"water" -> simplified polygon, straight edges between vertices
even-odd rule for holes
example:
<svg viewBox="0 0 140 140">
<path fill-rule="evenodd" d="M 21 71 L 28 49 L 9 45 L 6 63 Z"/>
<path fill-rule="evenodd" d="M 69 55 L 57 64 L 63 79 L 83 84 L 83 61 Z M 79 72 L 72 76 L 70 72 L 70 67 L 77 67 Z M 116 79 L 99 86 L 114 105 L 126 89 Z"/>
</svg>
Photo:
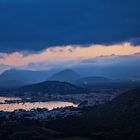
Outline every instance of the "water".
<svg viewBox="0 0 140 140">
<path fill-rule="evenodd" d="M 32 109 L 41 108 L 45 108 L 49 110 L 51 110 L 55 108 L 62 108 L 71 106 L 76 107 L 77 107 L 77 105 L 73 103 L 70 102 L 56 101 L 40 102 L 33 102 L 17 103 L 7 103 L 4 101 L 13 101 L 20 100 L 20 98 L 10 98 L 0 97 L 0 103 L 1 101 L 0 107 L 0 111 L 11 112 L 13 112 L 15 110 L 23 109 L 27 111 L 31 110 Z"/>
</svg>

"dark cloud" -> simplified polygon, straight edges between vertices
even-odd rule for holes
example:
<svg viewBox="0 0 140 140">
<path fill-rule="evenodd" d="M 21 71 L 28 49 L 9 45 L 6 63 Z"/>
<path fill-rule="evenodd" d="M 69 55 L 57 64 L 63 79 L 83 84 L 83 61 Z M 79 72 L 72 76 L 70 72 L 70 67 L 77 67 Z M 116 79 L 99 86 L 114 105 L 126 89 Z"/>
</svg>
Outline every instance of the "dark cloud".
<svg viewBox="0 0 140 140">
<path fill-rule="evenodd" d="M 26 0 L 22 1 L 16 0 L 1 0 L 0 3 L 0 51 L 6 51 L 25 50 L 23 49 L 32 50 L 40 50 L 50 46 L 62 45 L 75 44 L 82 44 L 82 45 L 94 43 L 101 44 L 107 44 L 126 41 L 140 37 L 140 7 L 139 9 L 140 1 L 138 0 L 107 0 L 109 1 L 101 0 L 39 0 Z"/>
</svg>

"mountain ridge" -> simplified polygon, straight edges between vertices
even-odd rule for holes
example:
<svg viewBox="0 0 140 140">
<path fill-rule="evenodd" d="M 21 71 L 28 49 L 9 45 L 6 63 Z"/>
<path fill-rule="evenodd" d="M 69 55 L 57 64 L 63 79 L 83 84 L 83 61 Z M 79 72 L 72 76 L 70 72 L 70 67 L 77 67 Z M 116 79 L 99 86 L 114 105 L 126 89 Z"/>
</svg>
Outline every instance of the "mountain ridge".
<svg viewBox="0 0 140 140">
<path fill-rule="evenodd" d="M 23 92 L 27 91 L 25 92 L 31 92 L 35 94 L 37 92 L 41 93 L 54 94 L 66 94 L 81 93 L 86 92 L 87 90 L 83 88 L 77 86 L 67 82 L 57 81 L 46 81 L 39 83 L 30 85 L 24 86 L 18 89 L 19 91 Z"/>
<path fill-rule="evenodd" d="M 47 80 L 50 75 L 54 73 L 53 69 L 52 71 L 36 71 L 26 70 L 10 69 L 11 70 L 7 70 L 0 75 L 1 86 L 2 84 L 5 88 L 6 85 L 7 87 L 6 82 L 9 81 L 9 86 L 10 84 L 10 80 L 11 82 L 11 86 L 13 83 L 13 81 L 19 81 L 23 83 L 25 83 L 21 85 L 21 86 L 34 83 L 37 83 Z M 16 87 L 16 82 L 15 85 Z M 18 87 L 18 82 L 17 85 Z"/>
<path fill-rule="evenodd" d="M 49 78 L 50 81 L 61 81 L 73 83 L 74 81 L 80 78 L 80 74 L 79 74 L 73 70 L 71 69 L 65 69 L 61 71 L 56 73 Z"/>
</svg>

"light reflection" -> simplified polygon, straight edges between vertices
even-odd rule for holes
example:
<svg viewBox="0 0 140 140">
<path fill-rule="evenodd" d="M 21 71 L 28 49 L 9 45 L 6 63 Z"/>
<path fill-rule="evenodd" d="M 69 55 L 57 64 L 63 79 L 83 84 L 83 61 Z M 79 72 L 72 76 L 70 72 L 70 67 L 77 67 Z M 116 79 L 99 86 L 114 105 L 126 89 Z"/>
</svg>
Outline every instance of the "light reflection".
<svg viewBox="0 0 140 140">
<path fill-rule="evenodd" d="M 55 108 L 62 108 L 71 106 L 76 107 L 77 107 L 77 105 L 70 102 L 54 101 L 51 101 L 47 102 L 35 102 L 31 103 L 33 102 L 19 103 L 15 103 L 7 104 L 9 103 L 4 104 L 0 104 L 0 111 L 10 112 L 14 112 L 12 111 L 22 109 L 28 111 L 32 109 L 43 108 L 47 108 L 45 109 L 51 110 Z"/>
</svg>

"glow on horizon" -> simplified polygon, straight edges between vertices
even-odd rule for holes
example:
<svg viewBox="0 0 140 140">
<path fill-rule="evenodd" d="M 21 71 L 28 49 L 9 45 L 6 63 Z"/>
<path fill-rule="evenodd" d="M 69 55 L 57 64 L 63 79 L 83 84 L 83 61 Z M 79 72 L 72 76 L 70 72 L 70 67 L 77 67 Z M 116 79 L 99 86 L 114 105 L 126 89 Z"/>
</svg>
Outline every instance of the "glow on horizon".
<svg viewBox="0 0 140 140">
<path fill-rule="evenodd" d="M 139 53 L 140 53 L 140 46 L 134 46 L 129 43 L 122 43 L 124 44 L 108 45 L 91 45 L 87 47 L 77 46 L 68 46 L 52 47 L 45 50 L 41 52 L 37 53 L 31 53 L 27 55 L 23 55 L 25 54 L 21 52 L 16 52 L 9 54 L 7 54 L 1 53 L 2 57 L 0 57 L 0 64 L 8 65 L 13 66 L 19 67 L 22 66 L 27 65 L 31 63 L 44 62 L 44 61 L 53 62 L 58 62 L 69 61 L 74 60 L 74 61 L 78 60 L 94 58 L 102 56 L 110 56 L 114 55 L 121 56 L 126 56 L 133 55 Z"/>
</svg>

